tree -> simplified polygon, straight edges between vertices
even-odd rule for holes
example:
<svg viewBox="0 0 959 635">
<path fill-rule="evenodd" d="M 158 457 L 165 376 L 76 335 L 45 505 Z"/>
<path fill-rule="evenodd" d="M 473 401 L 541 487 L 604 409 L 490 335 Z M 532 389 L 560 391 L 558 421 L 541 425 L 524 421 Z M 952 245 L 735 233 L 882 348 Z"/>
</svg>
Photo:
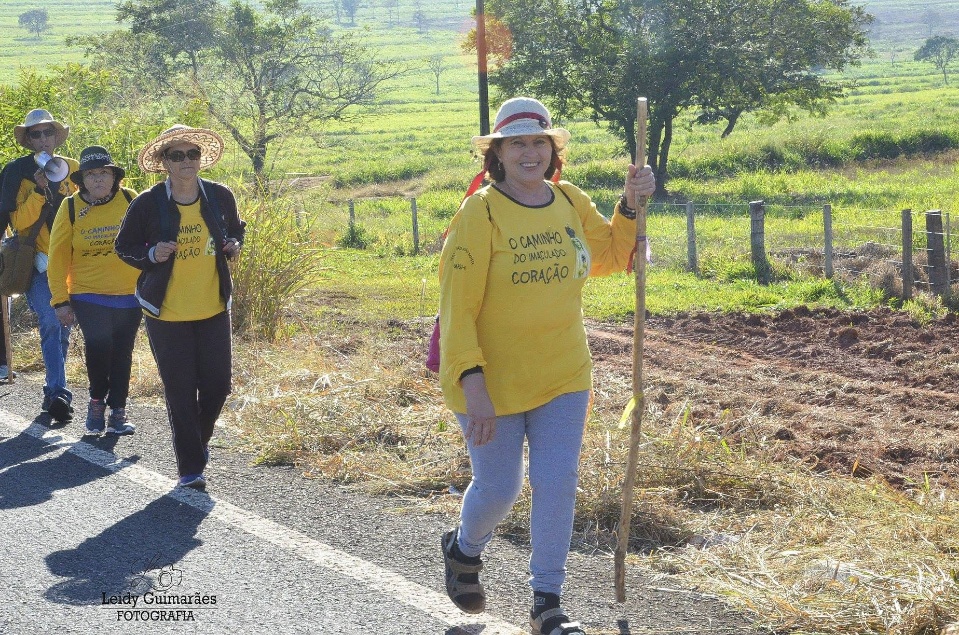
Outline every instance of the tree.
<svg viewBox="0 0 959 635">
<path fill-rule="evenodd" d="M 440 75 L 446 68 L 444 64 L 445 56 L 441 54 L 435 54 L 428 58 L 427 61 L 428 67 L 435 77 L 435 85 L 436 95 L 440 95 Z"/>
<path fill-rule="evenodd" d="M 262 10 L 239 0 L 225 6 L 218 0 L 125 0 L 118 5 L 117 21 L 128 21 L 131 28 L 83 40 L 97 67 L 108 68 L 122 76 L 125 89 L 149 91 L 159 99 L 171 96 L 178 105 L 195 104 L 232 137 L 250 160 L 257 183 L 265 186 L 267 156 L 271 145 L 292 134 L 302 139 L 325 121 L 353 118 L 357 107 L 371 104 L 384 81 L 399 74 L 392 61 L 378 60 L 350 34 L 337 36 L 313 14 L 303 8 L 298 0 L 263 0 Z"/>
<path fill-rule="evenodd" d="M 394 23 L 394 13 L 398 8 L 398 0 L 384 0 L 384 5 L 387 10 L 388 16 L 388 27 L 393 29 Z"/>
<path fill-rule="evenodd" d="M 487 0 L 487 11 L 509 26 L 512 37 L 512 54 L 491 76 L 491 82 L 506 95 L 526 93 L 542 98 L 560 118 L 585 114 L 602 123 L 623 140 L 631 156 L 635 156 L 636 96 L 646 96 L 650 101 L 649 158 L 661 185 L 665 184 L 673 123 L 682 113 L 692 113 L 697 124 L 725 121 L 724 137 L 732 133 L 741 115 L 756 111 L 767 121 L 793 116 L 796 108 L 818 115 L 845 90 L 842 82 L 825 78 L 819 70 L 840 70 L 857 62 L 867 49 L 865 30 L 871 17 L 847 0 L 596 0 L 585 3 L 574 0 L 535 0 L 519 3 L 503 0 Z"/>
<path fill-rule="evenodd" d="M 943 24 L 943 18 L 935 9 L 927 8 L 922 14 L 920 19 L 921 23 L 925 24 L 927 29 L 927 37 L 931 37 L 935 29 Z"/>
<path fill-rule="evenodd" d="M 484 18 L 487 54 L 493 66 L 501 66 L 512 56 L 512 35 L 507 25 L 495 16 L 486 14 Z M 476 29 L 474 28 L 467 33 L 461 44 L 461 48 L 464 52 L 475 54 L 477 46 L 476 39 Z M 475 8 L 472 12 L 475 20 Z"/>
<path fill-rule="evenodd" d="M 341 0 L 344 13 L 349 17 L 351 26 L 355 26 L 355 16 L 361 4 L 361 0 Z"/>
<path fill-rule="evenodd" d="M 936 36 L 927 39 L 914 56 L 914 61 L 927 61 L 932 63 L 943 75 L 944 83 L 948 85 L 948 67 L 951 62 L 959 52 L 959 40 L 952 37 L 942 36 Z"/>
<path fill-rule="evenodd" d="M 421 34 L 426 33 L 429 22 L 427 14 L 422 8 L 420 0 L 416 0 L 414 4 L 414 10 L 411 15 L 413 23 Z"/>
<path fill-rule="evenodd" d="M 42 32 L 50 28 L 48 22 L 49 17 L 46 8 L 28 10 L 19 16 L 19 26 L 31 32 L 36 34 L 36 38 L 40 39 Z"/>
</svg>

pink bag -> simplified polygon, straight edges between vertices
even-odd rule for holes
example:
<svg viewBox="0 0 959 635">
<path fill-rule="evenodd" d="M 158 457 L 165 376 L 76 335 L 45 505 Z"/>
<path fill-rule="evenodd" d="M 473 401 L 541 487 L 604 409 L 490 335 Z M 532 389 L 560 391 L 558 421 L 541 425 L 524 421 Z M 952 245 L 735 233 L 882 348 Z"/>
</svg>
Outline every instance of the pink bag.
<svg viewBox="0 0 959 635">
<path fill-rule="evenodd" d="M 439 326 L 439 316 L 436 317 L 432 334 L 430 338 L 426 362 L 427 369 L 439 373 L 440 361 L 439 337 L 440 333 Z"/>
</svg>

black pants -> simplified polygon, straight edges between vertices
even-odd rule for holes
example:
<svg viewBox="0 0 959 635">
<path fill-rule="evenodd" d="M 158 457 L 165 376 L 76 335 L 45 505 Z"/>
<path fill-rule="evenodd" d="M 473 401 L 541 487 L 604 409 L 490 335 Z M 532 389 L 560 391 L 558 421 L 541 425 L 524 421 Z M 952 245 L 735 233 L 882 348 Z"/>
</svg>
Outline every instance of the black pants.
<svg viewBox="0 0 959 635">
<path fill-rule="evenodd" d="M 90 399 L 104 399 L 111 409 L 125 408 L 129 390 L 133 352 L 136 336 L 142 317 L 142 311 L 139 307 L 127 308 L 114 308 L 87 302 L 73 300 L 71 304 L 84 339 L 86 367 L 89 385 Z"/>
<path fill-rule="evenodd" d="M 172 431 L 174 451 L 180 476 L 203 473 L 207 462 L 206 448 L 214 432 L 214 425 L 231 390 L 232 374 L 231 326 L 229 312 L 225 311 L 205 320 L 179 322 L 165 321 L 147 317 L 145 321 L 147 333 L 164 388 L 168 416 Z"/>
</svg>

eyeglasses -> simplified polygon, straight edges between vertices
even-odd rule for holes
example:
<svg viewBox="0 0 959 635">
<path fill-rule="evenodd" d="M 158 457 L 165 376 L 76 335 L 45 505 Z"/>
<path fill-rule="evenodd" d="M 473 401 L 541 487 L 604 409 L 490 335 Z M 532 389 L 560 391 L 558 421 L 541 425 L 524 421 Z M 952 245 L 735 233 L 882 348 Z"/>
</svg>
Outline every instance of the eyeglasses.
<svg viewBox="0 0 959 635">
<path fill-rule="evenodd" d="M 181 162 L 187 159 L 194 161 L 201 159 L 202 151 L 199 149 L 191 149 L 185 152 L 178 150 L 171 151 L 164 153 L 164 157 L 172 162 L 177 163 Z"/>
<path fill-rule="evenodd" d="M 30 139 L 37 140 L 41 139 L 41 137 L 51 137 L 56 135 L 56 129 L 51 127 L 52 128 L 46 128 L 42 130 L 32 130 L 28 131 L 28 135 Z"/>
</svg>

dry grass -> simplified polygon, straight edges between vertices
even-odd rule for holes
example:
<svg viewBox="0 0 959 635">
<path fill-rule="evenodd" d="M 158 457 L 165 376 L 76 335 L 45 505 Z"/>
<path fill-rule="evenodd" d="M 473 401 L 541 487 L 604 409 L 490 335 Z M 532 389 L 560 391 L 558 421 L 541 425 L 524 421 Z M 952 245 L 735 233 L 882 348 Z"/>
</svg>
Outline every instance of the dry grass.
<svg viewBox="0 0 959 635">
<path fill-rule="evenodd" d="M 950 492 L 921 491 L 913 499 L 877 481 L 812 475 L 802 464 L 769 456 L 758 442 L 749 441 L 748 422 L 727 422 L 725 430 L 694 427 L 686 416 L 692 404 L 662 410 L 650 395 L 631 542 L 637 565 L 654 570 L 652 586 L 693 588 L 716 595 L 772 630 L 795 632 L 933 634 L 959 615 L 959 539 L 953 528 L 959 520 L 959 506 Z M 469 473 L 461 437 L 452 415 L 442 407 L 437 383 L 419 364 L 430 322 L 362 322 L 341 316 L 297 337 L 282 349 L 240 345 L 236 423 L 264 463 L 294 463 L 309 475 L 365 485 L 375 492 L 406 497 L 420 507 L 454 512 Z M 612 551 L 619 512 L 626 431 L 617 427 L 628 378 L 611 375 L 598 378 L 596 400 L 584 446 L 577 514 L 577 547 L 587 550 Z M 528 490 L 499 531 L 522 538 L 528 529 Z"/>
</svg>

